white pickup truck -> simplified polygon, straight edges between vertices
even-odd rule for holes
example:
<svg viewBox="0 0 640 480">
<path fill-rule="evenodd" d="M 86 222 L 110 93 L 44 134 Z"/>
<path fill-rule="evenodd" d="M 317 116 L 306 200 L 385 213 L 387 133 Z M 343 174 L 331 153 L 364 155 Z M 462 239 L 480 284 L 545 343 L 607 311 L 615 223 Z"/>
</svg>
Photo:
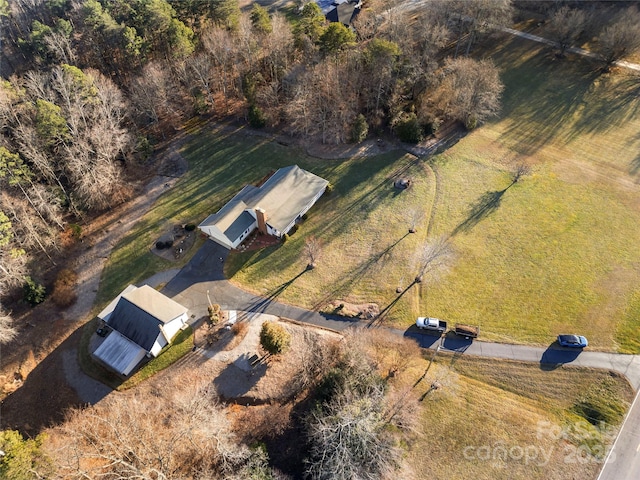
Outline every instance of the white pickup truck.
<svg viewBox="0 0 640 480">
<path fill-rule="evenodd" d="M 444 333 L 447 328 L 447 322 L 436 318 L 426 317 L 418 317 L 416 321 L 416 326 L 420 329 L 431 330 L 440 333 Z"/>
</svg>

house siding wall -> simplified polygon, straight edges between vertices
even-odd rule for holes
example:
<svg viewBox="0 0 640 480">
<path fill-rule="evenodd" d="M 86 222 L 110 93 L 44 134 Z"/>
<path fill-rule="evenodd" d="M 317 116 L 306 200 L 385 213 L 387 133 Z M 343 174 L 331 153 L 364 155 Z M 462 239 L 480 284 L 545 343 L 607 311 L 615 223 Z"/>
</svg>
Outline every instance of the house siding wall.
<svg viewBox="0 0 640 480">
<path fill-rule="evenodd" d="M 225 247 L 229 249 L 235 248 L 233 244 L 229 240 L 217 227 L 213 226 L 202 226 L 204 227 L 199 227 L 201 231 L 214 241 Z"/>
<path fill-rule="evenodd" d="M 187 312 L 181 316 L 169 322 L 165 323 L 162 329 L 164 335 L 168 342 L 171 342 L 176 335 L 180 330 L 186 323 L 188 317 Z"/>
<path fill-rule="evenodd" d="M 149 352 L 153 357 L 157 357 L 160 352 L 168 343 L 164 336 L 165 335 L 159 334 L 157 339 L 152 348 Z"/>
</svg>

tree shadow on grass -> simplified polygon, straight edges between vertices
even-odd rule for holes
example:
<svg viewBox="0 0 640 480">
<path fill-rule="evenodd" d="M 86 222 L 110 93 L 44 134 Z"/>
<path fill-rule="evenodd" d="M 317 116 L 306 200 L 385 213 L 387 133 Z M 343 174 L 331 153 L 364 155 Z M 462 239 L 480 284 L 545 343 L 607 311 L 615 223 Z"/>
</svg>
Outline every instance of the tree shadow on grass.
<svg viewBox="0 0 640 480">
<path fill-rule="evenodd" d="M 277 300 L 278 297 L 299 278 L 305 273 L 311 269 L 308 266 L 292 278 L 268 292 L 266 296 L 260 298 L 250 305 L 249 304 L 248 310 L 252 312 L 265 312 L 269 305 Z"/>
<path fill-rule="evenodd" d="M 639 155 L 631 161 L 629 167 L 629 173 L 635 177 L 640 177 L 640 155 Z M 640 178 L 637 179 L 640 180 Z"/>
<path fill-rule="evenodd" d="M 593 89 L 584 101 L 584 106 L 572 130 L 572 137 L 585 133 L 601 133 L 617 127 L 635 118 L 640 111 L 640 75 L 634 74 L 621 77 L 617 75 L 611 75 L 600 78 L 597 88 Z"/>
<path fill-rule="evenodd" d="M 411 234 L 407 231 L 404 235 L 382 250 L 373 254 L 354 269 L 340 282 L 330 291 L 324 296 L 320 302 L 313 307 L 319 309 L 326 303 L 350 292 L 357 283 L 364 277 L 367 272 L 395 247 Z"/>
<path fill-rule="evenodd" d="M 577 133 L 573 128 L 567 129 L 566 124 L 575 121 L 576 114 L 584 123 L 579 126 L 579 131 L 583 128 L 593 126 L 592 119 L 585 115 L 586 99 L 590 99 L 594 83 L 600 76 L 600 72 L 587 62 L 582 60 L 574 62 L 564 62 L 550 61 L 548 53 L 545 49 L 540 49 L 538 53 L 523 60 L 515 59 L 511 67 L 504 72 L 503 78 L 507 87 L 504 98 L 503 118 L 508 118 L 510 123 L 503 135 L 506 140 L 514 144 L 512 148 L 522 154 L 530 155 L 549 144 L 559 140 L 568 141 L 563 136 Z M 516 51 L 522 50 L 516 47 Z"/>
<path fill-rule="evenodd" d="M 466 219 L 457 226 L 452 233 L 452 236 L 456 236 L 460 233 L 466 233 L 468 232 L 479 223 L 498 209 L 500 205 L 502 197 L 511 185 L 508 187 L 499 191 L 491 191 L 484 194 L 471 206 Z"/>
<path fill-rule="evenodd" d="M 380 326 L 390 311 L 411 288 L 419 282 L 415 280 L 405 288 L 393 301 L 380 311 L 378 315 L 369 321 L 366 328 L 370 328 Z"/>
</svg>

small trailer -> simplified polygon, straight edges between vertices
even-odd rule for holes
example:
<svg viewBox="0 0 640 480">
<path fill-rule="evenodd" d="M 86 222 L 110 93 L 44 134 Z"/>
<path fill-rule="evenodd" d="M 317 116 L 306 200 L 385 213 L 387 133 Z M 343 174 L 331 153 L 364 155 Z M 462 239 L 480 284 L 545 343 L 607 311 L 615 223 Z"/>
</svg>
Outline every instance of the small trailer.
<svg viewBox="0 0 640 480">
<path fill-rule="evenodd" d="M 458 335 L 463 337 L 468 340 L 473 339 L 478 337 L 480 328 L 478 326 L 463 324 L 456 323 L 454 332 Z"/>
</svg>

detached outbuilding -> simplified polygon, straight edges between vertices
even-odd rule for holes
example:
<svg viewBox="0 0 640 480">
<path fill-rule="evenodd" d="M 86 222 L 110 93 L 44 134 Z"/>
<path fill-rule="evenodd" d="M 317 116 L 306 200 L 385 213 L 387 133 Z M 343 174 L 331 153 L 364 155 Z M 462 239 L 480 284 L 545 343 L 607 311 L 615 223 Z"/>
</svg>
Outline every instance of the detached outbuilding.
<svg viewBox="0 0 640 480">
<path fill-rule="evenodd" d="M 156 357 L 164 347 L 170 344 L 180 330 L 186 327 L 188 317 L 186 308 L 147 285 L 139 287 L 130 285 L 98 315 L 112 330 L 99 347 L 91 355 L 103 365 L 121 375 L 126 376 L 130 374 L 144 357 Z"/>
<path fill-rule="evenodd" d="M 216 213 L 207 217 L 198 227 L 203 233 L 216 242 L 230 249 L 236 248 L 251 233 L 257 228 L 263 234 L 281 237 L 288 232 L 315 203 L 322 196 L 329 182 L 312 173 L 293 165 L 278 170 L 260 186 L 247 185 Z"/>
</svg>

